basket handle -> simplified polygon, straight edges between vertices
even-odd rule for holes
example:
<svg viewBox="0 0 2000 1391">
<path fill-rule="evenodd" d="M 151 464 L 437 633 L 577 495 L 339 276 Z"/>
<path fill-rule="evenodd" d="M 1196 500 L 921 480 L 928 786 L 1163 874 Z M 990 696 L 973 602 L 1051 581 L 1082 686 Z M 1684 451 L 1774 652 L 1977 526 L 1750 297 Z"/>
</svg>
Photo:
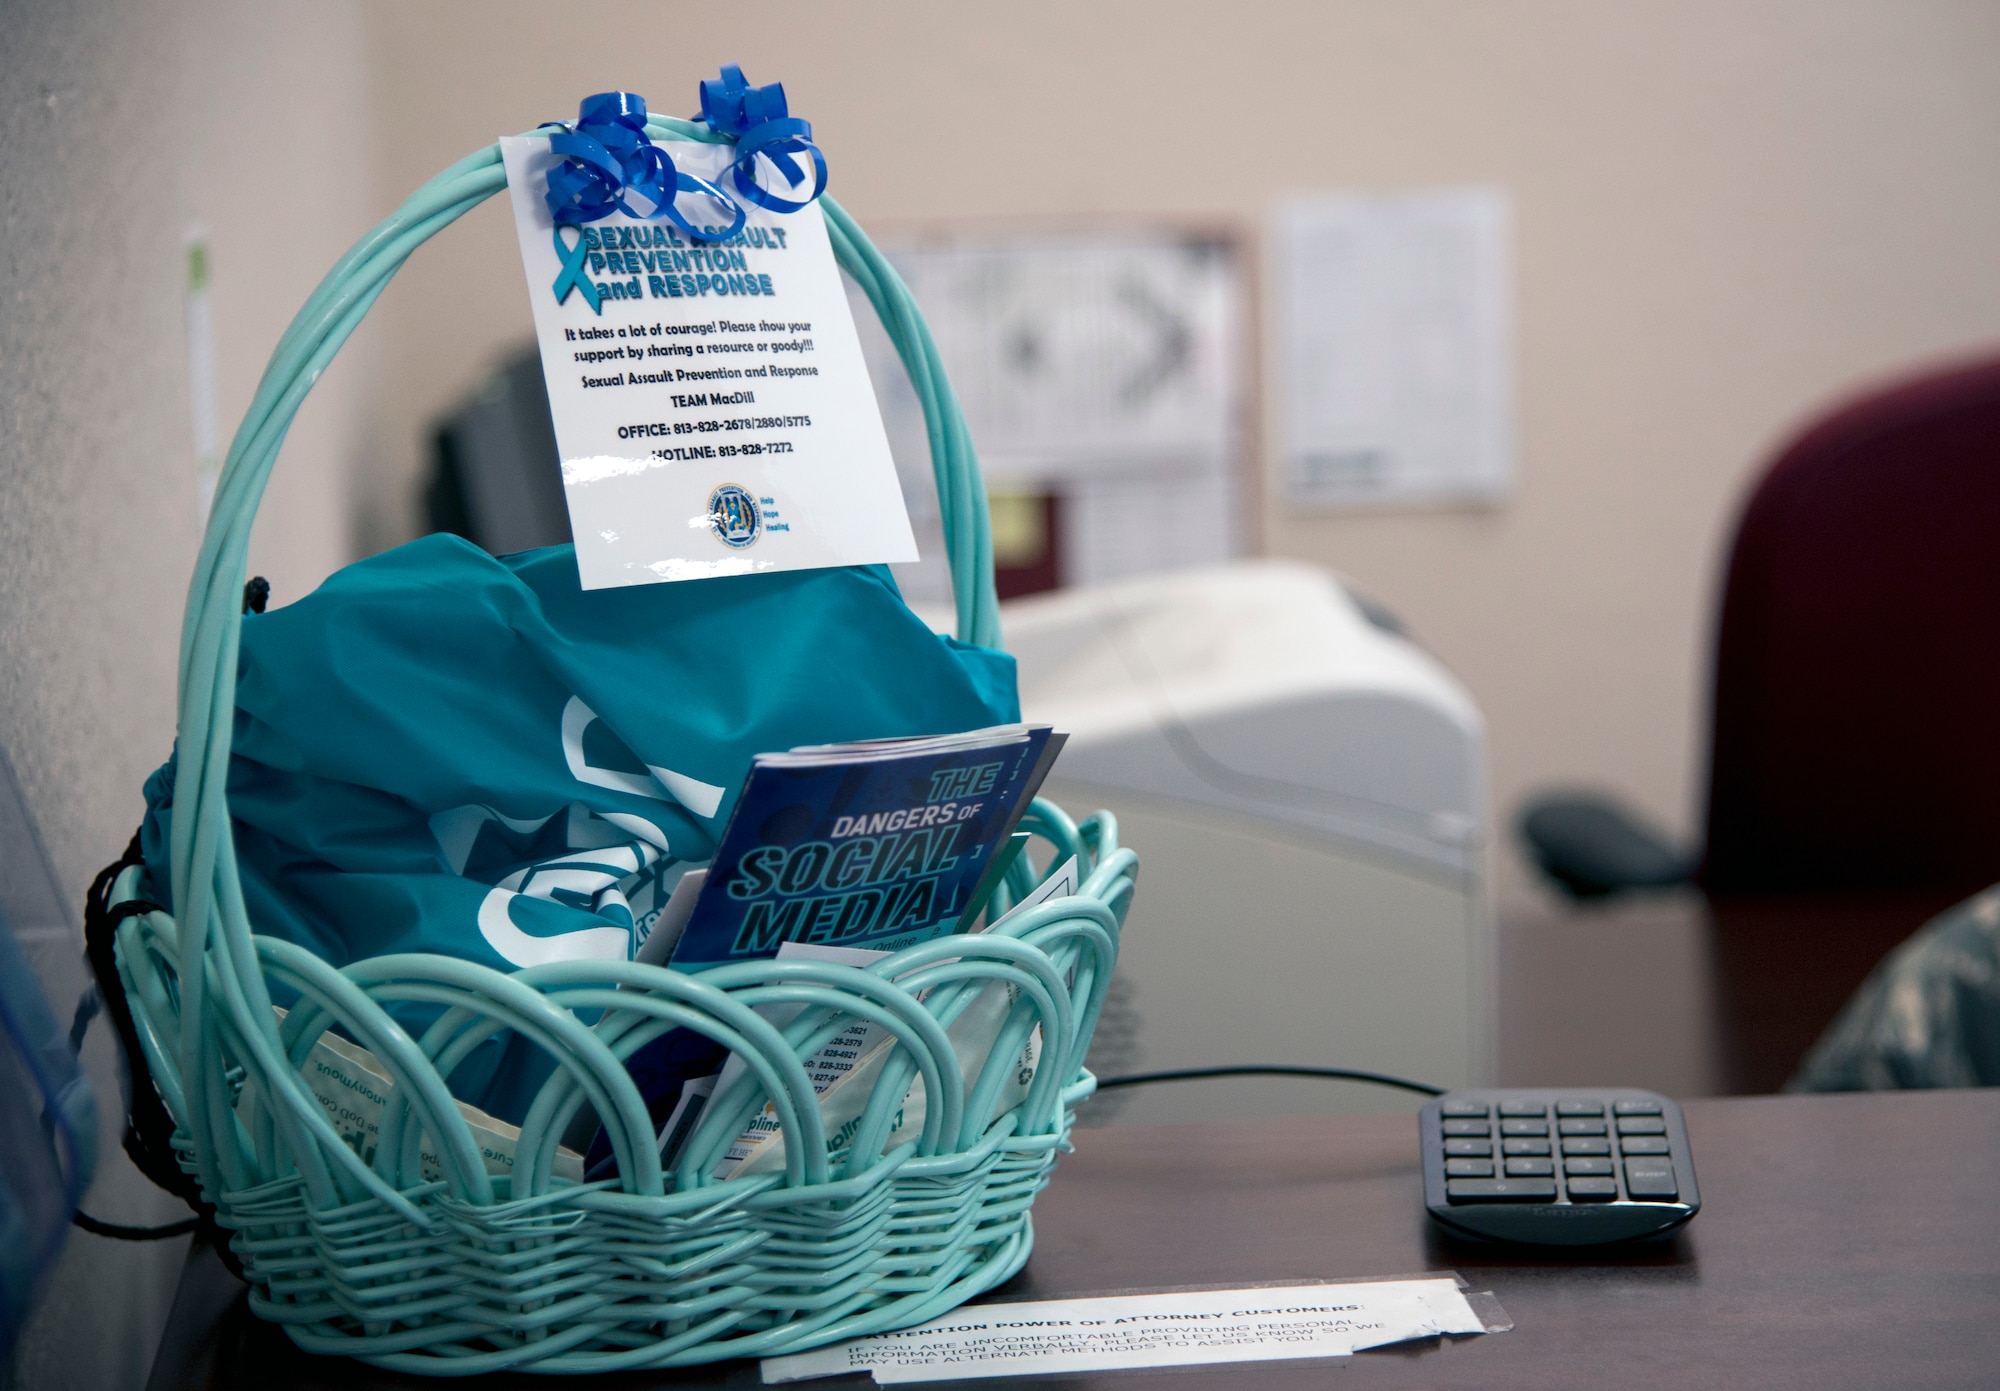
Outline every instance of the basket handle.
<svg viewBox="0 0 2000 1391">
<path fill-rule="evenodd" d="M 205 1191 L 216 1192 L 231 1108 L 212 1090 L 222 1086 L 221 1067 L 205 1067 L 204 1051 L 219 1044 L 204 1022 L 204 997 L 210 989 L 267 1076 L 282 1075 L 284 1065 L 238 879 L 225 790 L 232 740 L 242 595 L 252 523 L 282 442 L 305 396 L 405 260 L 423 242 L 507 186 L 497 143 L 464 158 L 431 180 L 346 253 L 315 290 L 280 339 L 226 457 L 190 583 L 179 658 L 178 777 L 170 859 L 180 940 L 181 1040 L 188 1114 Z M 997 650 L 1000 640 L 988 514 L 976 453 L 936 345 L 908 288 L 851 217 L 829 197 L 820 198 L 836 260 L 861 285 L 894 344 L 923 406 L 951 574 L 959 639 Z M 652 115 L 647 132 L 657 138 L 727 143 L 703 126 Z M 212 950 L 212 971 L 201 964 Z"/>
</svg>

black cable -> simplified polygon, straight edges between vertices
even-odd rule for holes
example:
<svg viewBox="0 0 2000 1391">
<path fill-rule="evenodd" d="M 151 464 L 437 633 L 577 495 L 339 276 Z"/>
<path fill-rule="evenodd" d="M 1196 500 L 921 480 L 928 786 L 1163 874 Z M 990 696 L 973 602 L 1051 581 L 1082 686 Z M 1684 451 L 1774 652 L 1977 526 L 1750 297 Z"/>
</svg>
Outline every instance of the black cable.
<svg viewBox="0 0 2000 1391">
<path fill-rule="evenodd" d="M 84 919 L 87 956 L 103 1007 L 118 1036 L 119 1049 L 131 1081 L 122 1147 L 139 1170 L 157 1186 L 183 1199 L 199 1216 L 160 1227 L 130 1227 L 104 1222 L 79 1212 L 72 1217 L 74 1226 L 115 1240 L 156 1241 L 205 1227 L 209 1242 L 230 1272 L 241 1279 L 241 1267 L 225 1235 L 214 1226 L 213 1209 L 204 1203 L 195 1180 L 180 1167 L 172 1142 L 175 1125 L 150 1075 L 115 960 L 116 928 L 126 917 L 162 909 L 155 903 L 137 899 L 110 905 L 111 888 L 125 868 L 144 864 L 140 835 L 135 833 L 120 859 L 100 872 L 87 895 Z"/>
<path fill-rule="evenodd" d="M 1096 1087 L 1099 1091 L 1151 1083 L 1233 1076 L 1294 1076 L 1327 1078 L 1358 1082 L 1406 1090 L 1429 1096 L 1444 1095 L 1446 1089 L 1388 1075 L 1356 1070 L 1280 1065 L 1248 1065 L 1185 1069 L 1136 1074 L 1099 1080 Z"/>
<path fill-rule="evenodd" d="M 193 1232 L 201 1223 L 200 1217 L 192 1217 L 173 1223 L 152 1227 L 138 1227 L 104 1222 L 91 1216 L 79 1209 L 73 1213 L 73 1224 L 83 1230 L 100 1236 L 127 1241 L 142 1241 L 163 1240 Z"/>
</svg>

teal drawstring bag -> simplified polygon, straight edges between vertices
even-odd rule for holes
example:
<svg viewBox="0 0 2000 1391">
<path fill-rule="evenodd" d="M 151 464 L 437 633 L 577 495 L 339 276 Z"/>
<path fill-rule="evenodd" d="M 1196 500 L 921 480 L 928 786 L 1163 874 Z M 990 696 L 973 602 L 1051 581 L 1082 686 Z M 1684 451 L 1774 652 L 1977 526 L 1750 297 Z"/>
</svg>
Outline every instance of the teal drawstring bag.
<svg viewBox="0 0 2000 1391">
<path fill-rule="evenodd" d="M 451 538 L 431 537 L 345 569 L 314 593 L 263 615 L 243 613 L 246 548 L 260 495 L 298 405 L 397 269 L 420 244 L 507 185 L 497 146 L 477 152 L 426 184 L 340 261 L 288 327 L 229 450 L 192 580 L 182 638 L 176 756 L 151 779 L 141 845 L 103 875 L 93 918 L 112 939 L 117 1008 L 128 1008 L 135 1090 L 171 1122 L 155 1181 L 197 1193 L 249 1285 L 249 1308 L 302 1347 L 413 1374 L 594 1373 L 777 1355 L 933 1319 L 1016 1273 L 1034 1244 L 1030 1212 L 1096 1083 L 1082 1064 L 1109 984 L 1138 865 L 1105 812 L 1075 821 L 1043 800 L 1020 823 L 1041 845 L 1017 859 L 994 904 L 1018 903 L 1052 867 L 1075 857 L 1078 886 L 973 934 L 933 939 L 861 968 L 813 960 L 739 962 L 690 975 L 628 959 L 666 888 L 711 848 L 753 753 L 800 744 L 971 728 L 1016 718 L 1012 666 L 1000 649 L 984 493 L 965 424 L 919 311 L 894 272 L 818 182 L 824 164 L 777 87 L 751 88 L 727 68 L 694 123 L 649 115 L 629 93 L 585 104 L 618 117 L 569 197 L 597 201 L 611 172 L 675 188 L 659 139 L 734 143 L 738 195 L 785 171 L 824 215 L 835 256 L 880 316 L 924 408 L 957 613 L 957 642 L 932 636 L 879 568 L 801 571 L 583 593 L 566 547 L 493 559 Z M 629 1061 L 675 1030 L 692 1030 L 745 1064 L 665 1167 Z M 805 1062 L 861 1022 L 885 1041 L 858 1112 L 831 1135 Z M 768 1113 L 783 1138 L 781 1167 L 717 1177 L 745 1126 Z M 560 1141 L 586 1121 L 611 1152 L 610 1178 L 579 1181 Z M 364 1135 L 316 1084 L 334 1072 L 368 1093 Z M 975 1022 L 990 1041 L 961 1055 L 959 1040 Z"/>
<path fill-rule="evenodd" d="M 437 953 L 505 971 L 559 961 L 630 960 L 684 870 L 708 862 L 754 753 L 809 744 L 965 730 L 1018 719 L 1012 658 L 936 635 L 906 607 L 885 567 L 821 569 L 584 592 L 569 545 L 494 559 L 456 536 L 433 535 L 346 568 L 302 600 L 242 619 L 228 797 L 244 904 L 259 932 L 299 945 L 335 967 L 403 952 Z M 545 1054 L 509 1034 L 477 1049 L 450 1078 L 455 1094 L 504 1119 L 518 1121 L 550 1067 Z M 150 877 L 174 907 L 170 853 L 177 764 L 171 761 L 149 779 L 141 843 Z M 413 1001 L 390 1011 L 406 1029 L 421 1034 L 439 1008 Z"/>
</svg>

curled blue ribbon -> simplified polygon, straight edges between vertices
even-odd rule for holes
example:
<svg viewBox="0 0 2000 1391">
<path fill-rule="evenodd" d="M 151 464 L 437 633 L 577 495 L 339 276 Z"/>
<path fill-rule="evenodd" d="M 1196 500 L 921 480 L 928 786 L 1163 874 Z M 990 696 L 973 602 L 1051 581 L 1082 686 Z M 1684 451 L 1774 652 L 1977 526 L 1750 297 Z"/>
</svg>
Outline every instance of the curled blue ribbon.
<svg viewBox="0 0 2000 1391">
<path fill-rule="evenodd" d="M 646 132 L 646 103 L 635 93 L 607 92 L 584 98 L 575 124 L 552 123 L 551 150 L 564 157 L 548 171 L 546 201 L 558 226 L 585 224 L 619 212 L 639 220 L 668 219 L 694 240 L 719 242 L 735 235 L 745 223 L 744 209 L 715 184 L 678 170 L 666 150 L 652 143 Z M 710 198 L 731 216 L 726 228 L 700 228 L 686 219 L 676 206 L 680 195 L 692 193 Z M 565 279 L 570 275 L 568 259 L 573 253 L 556 238 L 565 260 Z M 634 193 L 648 205 L 643 212 L 628 200 Z"/>
<path fill-rule="evenodd" d="M 750 86 L 738 64 L 723 65 L 719 80 L 705 80 L 700 85 L 701 109 L 698 119 L 718 133 L 736 139 L 737 158 L 731 170 L 731 182 L 744 197 L 769 211 L 794 214 L 823 194 L 829 176 L 824 156 L 811 139 L 812 130 L 809 121 L 790 116 L 782 83 Z M 758 157 L 768 159 L 794 190 L 807 180 L 807 171 L 798 158 L 809 155 L 814 169 L 812 192 L 797 202 L 768 192 L 759 181 Z"/>
</svg>

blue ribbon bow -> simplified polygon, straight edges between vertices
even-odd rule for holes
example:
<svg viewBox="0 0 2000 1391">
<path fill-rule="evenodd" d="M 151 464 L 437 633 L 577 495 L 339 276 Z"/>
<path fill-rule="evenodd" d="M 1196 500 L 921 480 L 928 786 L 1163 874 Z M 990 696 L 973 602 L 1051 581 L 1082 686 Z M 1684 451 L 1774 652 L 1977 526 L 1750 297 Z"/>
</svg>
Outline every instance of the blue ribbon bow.
<svg viewBox="0 0 2000 1391">
<path fill-rule="evenodd" d="M 810 122 L 790 115 L 782 83 L 751 87 L 738 64 L 723 65 L 719 80 L 702 81 L 700 120 L 717 133 L 735 138 L 738 156 L 731 170 L 731 179 L 738 192 L 762 208 L 779 213 L 796 213 L 824 193 L 829 173 L 824 157 L 812 140 Z M 815 170 L 812 191 L 802 200 L 787 199 L 765 191 L 758 178 L 758 156 L 768 159 L 794 190 L 807 180 L 807 171 L 798 159 L 809 155 Z"/>
<path fill-rule="evenodd" d="M 589 96 L 581 103 L 578 120 L 574 124 L 552 123 L 551 149 L 564 158 L 548 171 L 546 201 L 557 224 L 579 225 L 620 212 L 640 220 L 668 218 L 692 239 L 721 242 L 739 232 L 745 221 L 745 211 L 718 186 L 677 169 L 667 151 L 651 142 L 646 131 L 646 103 L 637 93 L 609 92 Z M 708 196 L 731 215 L 727 228 L 697 228 L 680 213 L 676 200 L 686 192 Z M 643 212 L 628 200 L 635 193 L 649 206 Z"/>
</svg>

